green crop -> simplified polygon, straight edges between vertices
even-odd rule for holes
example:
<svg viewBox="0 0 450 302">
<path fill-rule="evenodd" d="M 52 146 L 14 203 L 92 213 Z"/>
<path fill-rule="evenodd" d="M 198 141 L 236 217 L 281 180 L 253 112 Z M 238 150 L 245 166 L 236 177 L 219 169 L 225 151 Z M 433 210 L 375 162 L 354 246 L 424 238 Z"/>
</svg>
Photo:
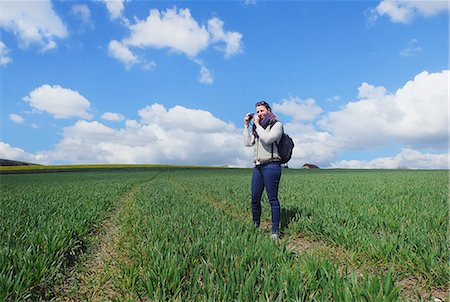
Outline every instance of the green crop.
<svg viewBox="0 0 450 302">
<path fill-rule="evenodd" d="M 317 174 L 306 177 L 287 177 L 282 192 L 286 207 L 294 209 L 298 218 L 289 226 L 290 232 L 302 232 L 352 251 L 375 263 L 384 264 L 408 275 L 421 276 L 431 284 L 443 286 L 449 284 L 448 263 L 448 243 L 447 239 L 448 221 L 448 171 L 375 171 L 363 173 L 359 172 L 351 173 Z"/>
<path fill-rule="evenodd" d="M 54 299 L 58 276 L 79 260 L 78 255 L 87 248 L 88 237 L 101 236 L 95 232 L 106 218 L 117 227 L 117 238 L 105 238 L 112 243 L 111 259 L 91 281 L 96 285 L 108 282 L 109 289 L 95 295 L 107 300 L 193 301 L 304 301 L 318 300 L 337 301 L 393 301 L 400 300 L 401 280 L 416 279 L 423 285 L 444 289 L 449 282 L 448 207 L 448 171 L 353 171 L 325 170 L 321 171 L 283 170 L 280 190 L 282 242 L 275 244 L 264 230 L 255 230 L 252 225 L 250 203 L 251 169 L 176 169 L 146 168 L 121 170 L 117 168 L 113 171 L 77 172 L 38 174 L 0 175 L 0 265 L 0 300 Z M 340 249 L 350 256 L 342 259 L 318 252 L 297 252 L 288 246 L 289 242 L 300 236 L 322 242 L 322 250 Z M 265 196 L 263 202 L 263 225 L 270 225 L 270 208 Z M 76 295 L 89 300 L 94 294 L 81 289 Z M 109 218 L 113 209 L 121 210 L 115 219 Z M 421 300 L 430 298 L 426 290 L 421 290 Z"/>
<path fill-rule="evenodd" d="M 51 286 L 58 274 L 65 266 L 70 265 L 77 253 L 81 252 L 84 247 L 84 238 L 88 232 L 95 228 L 96 223 L 105 218 L 108 211 L 115 206 L 120 197 L 136 183 L 148 177 L 148 173 L 136 175 L 133 179 L 118 173 L 87 173 L 61 174 L 1 175 L 0 220 L 0 301 L 9 300 L 13 301 L 26 299 L 34 296 L 51 295 Z"/>
<path fill-rule="evenodd" d="M 396 299 L 399 291 L 393 282 L 391 273 L 379 276 L 365 276 L 360 277 L 353 273 L 339 272 L 339 267 L 332 262 L 305 255 L 298 259 L 283 246 L 278 246 L 263 233 L 255 230 L 250 222 L 224 215 L 224 211 L 216 206 L 201 194 L 201 187 L 181 187 L 177 174 L 158 178 L 136 195 L 135 203 L 126 208 L 120 219 L 121 229 L 118 263 L 120 272 L 111 275 L 122 298 L 147 299 L 152 301 L 167 300 L 192 301 L 255 301 L 262 300 L 273 301 L 277 300 L 284 301 L 297 300 L 301 301 L 318 300 L 352 301 L 359 299 L 387 301 Z"/>
</svg>

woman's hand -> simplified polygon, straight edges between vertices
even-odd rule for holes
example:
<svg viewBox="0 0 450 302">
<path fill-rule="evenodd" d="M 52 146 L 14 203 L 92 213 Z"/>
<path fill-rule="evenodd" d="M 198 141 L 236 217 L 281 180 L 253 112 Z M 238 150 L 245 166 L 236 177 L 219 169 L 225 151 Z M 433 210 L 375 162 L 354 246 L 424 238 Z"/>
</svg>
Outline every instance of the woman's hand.
<svg viewBox="0 0 450 302">
<path fill-rule="evenodd" d="M 252 114 L 248 113 L 247 113 L 244 119 L 244 125 L 247 126 L 249 125 L 251 118 L 250 120 L 250 115 Z"/>
<path fill-rule="evenodd" d="M 260 123 L 260 118 L 258 114 L 255 114 L 253 118 L 255 125 L 259 125 Z"/>
</svg>

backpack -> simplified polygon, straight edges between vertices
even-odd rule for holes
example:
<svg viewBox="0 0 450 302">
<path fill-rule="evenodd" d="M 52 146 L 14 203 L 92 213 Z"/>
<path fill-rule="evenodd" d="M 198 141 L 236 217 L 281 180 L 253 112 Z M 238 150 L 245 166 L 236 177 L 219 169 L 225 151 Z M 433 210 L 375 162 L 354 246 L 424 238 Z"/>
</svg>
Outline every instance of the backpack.
<svg viewBox="0 0 450 302">
<path fill-rule="evenodd" d="M 281 158 L 281 163 L 284 164 L 288 162 L 291 159 L 294 146 L 294 143 L 292 139 L 288 134 L 284 133 L 284 129 L 283 127 L 283 132 L 279 143 L 275 142 L 275 145 L 276 143 L 278 149 L 278 153 Z M 272 146 L 272 158 L 273 156 L 273 144 Z"/>
</svg>

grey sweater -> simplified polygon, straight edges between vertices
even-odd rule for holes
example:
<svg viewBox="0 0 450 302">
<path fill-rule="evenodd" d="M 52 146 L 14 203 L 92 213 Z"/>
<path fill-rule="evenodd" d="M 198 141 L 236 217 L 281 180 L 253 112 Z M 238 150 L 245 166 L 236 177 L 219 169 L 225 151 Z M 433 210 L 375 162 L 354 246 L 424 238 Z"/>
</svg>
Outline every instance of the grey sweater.
<svg viewBox="0 0 450 302">
<path fill-rule="evenodd" d="M 273 159 L 280 159 L 277 146 L 275 142 L 279 143 L 283 132 L 283 127 L 281 122 L 277 121 L 272 127 L 268 126 L 265 130 L 262 126 L 257 126 L 256 131 L 259 137 L 260 138 L 255 138 L 254 134 L 250 134 L 248 127 L 244 127 L 244 144 L 249 147 L 254 145 L 254 161 L 257 165 L 263 162 L 269 161 L 272 157 L 272 143 L 273 145 Z"/>
</svg>

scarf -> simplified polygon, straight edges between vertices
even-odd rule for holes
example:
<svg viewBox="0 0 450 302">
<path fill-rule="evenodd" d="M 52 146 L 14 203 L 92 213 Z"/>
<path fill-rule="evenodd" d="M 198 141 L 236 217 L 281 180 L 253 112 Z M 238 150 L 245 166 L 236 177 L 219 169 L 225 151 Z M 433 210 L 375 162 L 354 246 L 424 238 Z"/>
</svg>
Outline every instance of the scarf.
<svg viewBox="0 0 450 302">
<path fill-rule="evenodd" d="M 265 129 L 275 120 L 275 116 L 273 113 L 269 112 L 261 121 L 260 119 L 260 125 Z M 252 129 L 252 134 L 253 134 L 255 138 L 259 138 L 259 137 L 256 131 L 256 126 L 254 123 Z"/>
</svg>

